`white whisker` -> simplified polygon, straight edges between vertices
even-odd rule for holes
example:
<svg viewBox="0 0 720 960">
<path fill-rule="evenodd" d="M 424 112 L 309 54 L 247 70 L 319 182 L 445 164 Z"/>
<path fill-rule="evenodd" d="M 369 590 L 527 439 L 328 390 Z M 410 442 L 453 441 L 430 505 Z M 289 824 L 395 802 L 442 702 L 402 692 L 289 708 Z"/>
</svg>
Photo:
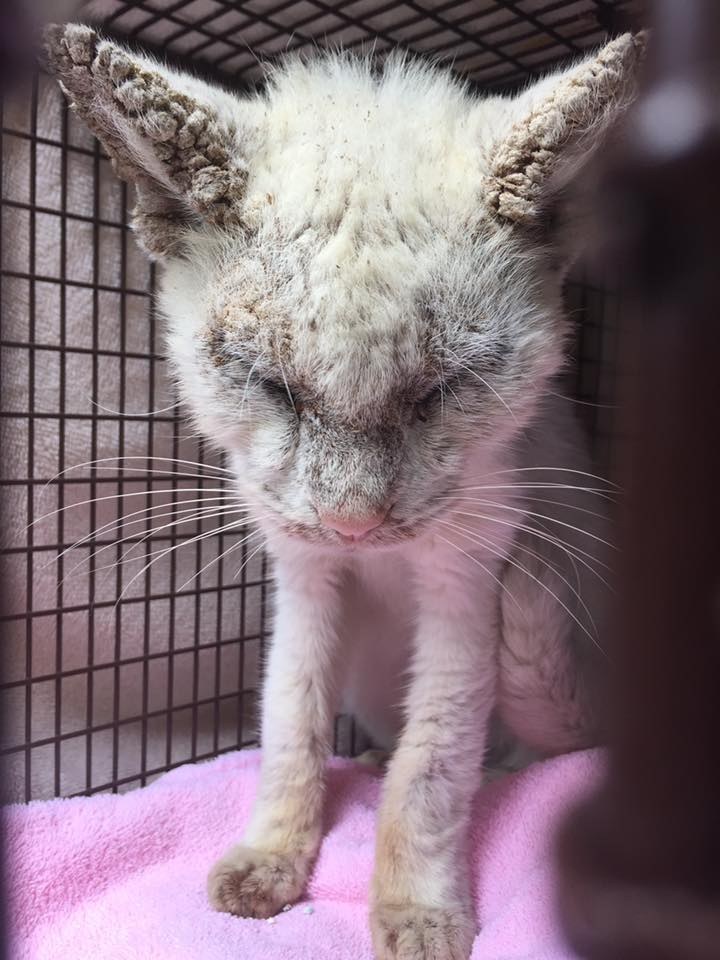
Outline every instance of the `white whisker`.
<svg viewBox="0 0 720 960">
<path fill-rule="evenodd" d="M 181 548 L 207 539 L 212 536 L 216 536 L 227 531 L 241 527 L 247 523 L 246 518 L 226 524 L 223 528 L 216 529 L 200 534 L 195 537 L 181 543 L 172 545 L 144 566 L 142 570 L 135 574 L 120 594 L 116 602 L 116 606 L 125 595 L 135 581 L 149 570 L 163 557 L 168 555 Z M 259 521 L 265 517 L 257 518 Z"/>
<path fill-rule="evenodd" d="M 444 372 L 441 359 L 438 360 L 439 367 L 436 367 L 435 370 L 438 376 L 440 393 L 441 411 L 441 424 L 444 425 L 445 421 L 445 383 Z"/>
<path fill-rule="evenodd" d="M 604 403 L 584 400 L 566 395 L 558 392 L 548 391 L 546 395 L 566 400 L 569 402 L 584 406 L 602 409 L 614 410 L 618 409 L 618 404 Z"/>
<path fill-rule="evenodd" d="M 276 537 L 272 538 L 267 538 L 261 542 L 243 562 L 236 572 L 233 578 L 235 581 L 239 578 L 242 572 L 247 566 L 253 558 L 258 553 L 262 551 L 270 540 L 276 540 L 279 538 Z"/>
<path fill-rule="evenodd" d="M 518 420 L 512 410 L 502 396 L 495 390 L 491 384 L 470 367 L 463 363 L 457 355 L 452 351 L 448 349 L 447 351 L 459 365 L 474 377 L 489 390 L 490 390 L 507 411 L 508 413 L 517 424 Z"/>
<path fill-rule="evenodd" d="M 471 485 L 449 488 L 448 494 L 470 491 L 490 491 L 501 490 L 520 491 L 517 496 L 523 496 L 522 491 L 543 490 L 558 490 L 592 494 L 612 503 L 616 503 L 614 496 L 601 488 L 589 487 L 550 482 L 546 483 L 531 482 L 527 483 L 495 484 L 491 485 Z M 561 503 L 563 501 L 555 501 Z"/>
<path fill-rule="evenodd" d="M 124 548 L 121 556 L 110 564 L 106 564 L 95 568 L 96 572 L 102 570 L 121 566 L 127 563 L 144 559 L 166 550 L 164 547 L 159 550 L 143 556 L 139 555 L 132 555 L 134 550 L 151 540 L 165 530 L 195 521 L 204 521 L 232 515 L 237 512 L 223 508 L 207 508 L 213 512 L 196 513 L 195 515 L 176 519 L 159 527 L 155 527 L 138 539 L 131 542 L 129 549 L 125 550 L 131 536 L 137 536 L 137 534 L 132 534 L 102 546 L 80 561 L 65 575 L 63 582 L 82 566 L 89 563 L 106 550 Z M 223 527 L 217 527 L 209 531 L 202 531 L 210 534 L 221 534 Z M 252 522 L 252 518 L 245 516 L 241 518 L 246 524 Z"/>
<path fill-rule="evenodd" d="M 532 503 L 544 503 L 550 505 L 554 505 L 584 513 L 599 519 L 606 519 L 606 515 L 586 508 L 560 500 L 553 500 L 531 496 Z M 463 501 L 473 503 L 477 503 L 504 508 L 506 505 L 496 501 L 487 500 L 483 498 L 455 495 L 449 495 L 436 498 L 440 501 Z M 531 511 L 527 511 L 528 515 L 542 517 L 542 515 Z"/>
<path fill-rule="evenodd" d="M 94 467 L 100 464 L 111 463 L 120 463 L 126 461 L 142 461 L 146 463 L 150 461 L 164 463 L 172 463 L 215 470 L 234 478 L 236 477 L 231 470 L 211 464 L 201 463 L 197 461 L 161 456 L 126 455 L 102 458 L 74 464 L 57 473 L 47 481 L 46 486 L 73 470 L 88 467 Z"/>
<path fill-rule="evenodd" d="M 191 479 L 210 482 L 225 482 L 231 485 L 233 480 L 218 475 L 150 468 L 141 469 L 131 466 L 121 466 L 94 466 L 93 471 L 109 472 L 118 474 L 117 483 L 127 483 L 138 482 L 149 476 L 161 476 L 171 480 L 178 478 Z M 80 478 L 77 482 L 84 483 L 90 483 L 93 478 L 89 477 Z M 135 471 L 131 477 L 119 471 Z M 98 483 L 108 483 L 113 481 L 101 478 Z"/>
<path fill-rule="evenodd" d="M 536 583 L 550 595 L 563 609 L 599 650 L 605 655 L 605 652 L 595 636 L 591 634 L 586 627 L 566 604 L 545 584 L 541 580 L 508 555 L 505 560 Z M 492 544 L 474 531 L 470 531 L 455 524 L 461 534 L 485 547 L 493 552 Z M 503 556 L 500 552 L 496 552 L 496 556 Z M 594 620 L 593 627 L 595 629 Z"/>
<path fill-rule="evenodd" d="M 574 595 L 587 616 L 597 639 L 598 632 L 597 626 L 591 613 L 580 593 L 580 579 L 576 569 L 578 588 L 574 588 L 564 575 L 546 558 L 527 547 L 515 542 L 507 558 L 507 562 L 523 573 L 531 577 L 533 576 L 527 569 L 513 560 L 512 553 L 519 549 L 533 557 L 550 570 L 563 582 Z M 484 543 L 489 546 L 499 547 L 498 543 L 462 525 L 454 525 L 463 530 L 468 534 L 472 534 L 478 537 Z M 500 552 L 495 555 L 501 556 Z"/>
<path fill-rule="evenodd" d="M 75 508 L 108 501 L 140 496 L 149 497 L 147 496 L 171 495 L 176 496 L 178 492 L 191 493 L 226 493 L 227 489 L 222 487 L 216 488 L 196 487 L 194 488 L 184 488 L 180 491 L 176 488 L 167 488 L 160 490 L 149 489 L 138 491 L 124 492 L 111 495 L 107 495 L 67 504 L 36 519 L 28 526 L 26 530 L 65 511 Z"/>
<path fill-rule="evenodd" d="M 446 383 L 447 388 L 453 396 L 461 411 L 464 415 L 466 413 L 465 409 L 457 394 L 451 385 Z"/>
<path fill-rule="evenodd" d="M 504 520 L 482 514 L 463 513 L 462 511 L 454 511 L 452 515 L 466 515 L 478 519 L 508 527 L 515 531 L 522 531 L 557 546 L 562 544 L 564 548 L 569 550 L 576 559 L 605 583 L 601 576 L 583 557 L 587 558 L 601 567 L 611 572 L 611 568 L 592 554 L 574 545 L 572 547 L 555 536 L 541 532 L 526 524 Z"/>
<path fill-rule="evenodd" d="M 606 484 L 619 492 L 621 488 L 618 485 L 606 478 L 589 472 L 576 469 L 559 466 L 529 466 L 525 467 L 506 468 L 484 474 L 474 479 L 479 479 L 513 473 L 538 472 L 545 472 L 566 473 L 589 478 Z"/>
<path fill-rule="evenodd" d="M 577 526 L 548 515 L 518 507 L 499 503 L 495 501 L 477 499 L 473 501 L 492 508 L 498 508 L 510 511 L 525 517 L 533 517 L 550 522 L 555 523 L 565 528 L 584 535 L 592 539 L 613 550 L 618 550 L 616 546 L 599 536 Z M 467 516 L 475 516 L 474 514 L 462 511 L 457 511 L 457 513 Z M 481 519 L 486 519 L 481 515 L 476 515 Z M 467 498 L 459 498 L 464 500 Z"/>
<path fill-rule="evenodd" d="M 298 417 L 297 409 L 296 408 L 294 398 L 290 390 L 282 362 L 278 358 L 278 361 L 283 381 L 287 394 L 289 400 L 296 418 Z"/>
<path fill-rule="evenodd" d="M 181 401 L 177 401 L 163 408 L 151 411 L 132 413 L 116 410 L 106 407 L 90 397 L 88 397 L 89 402 L 96 408 L 117 417 L 128 418 L 142 418 L 155 416 L 169 411 L 175 409 L 181 405 Z"/>
<path fill-rule="evenodd" d="M 178 501 L 174 504 L 168 503 L 158 503 L 113 519 L 94 529 L 64 549 L 55 557 L 43 566 L 42 570 L 58 561 L 71 550 L 78 548 L 110 531 L 115 527 L 152 521 L 181 513 L 197 512 L 198 507 L 190 505 L 207 503 L 212 504 L 214 510 L 217 506 L 217 501 L 233 504 L 224 497 L 209 497 Z M 155 512 L 166 507 L 173 507 L 170 511 L 164 514 L 159 514 Z"/>
<path fill-rule="evenodd" d="M 214 504 L 206 507 L 194 507 L 179 511 L 174 509 L 163 514 L 147 516 L 128 521 L 126 525 L 133 525 L 173 517 L 173 522 L 147 529 L 142 539 L 133 542 L 133 548 L 169 528 L 200 520 L 210 519 L 228 514 L 236 515 L 241 513 L 250 521 L 246 511 L 225 504 L 221 506 Z M 92 551 L 89 557 L 83 559 L 72 569 L 70 573 L 108 549 L 117 548 L 132 537 L 140 535 L 138 531 L 104 545 Z M 101 534 L 93 532 L 65 549 L 45 566 L 56 562 L 67 553 L 85 546 Z M 116 526 L 125 526 L 124 517 L 122 522 L 115 522 Z"/>
<path fill-rule="evenodd" d="M 558 538 L 554 538 L 556 548 L 560 550 L 565 554 L 572 565 L 578 586 L 580 589 L 580 574 L 577 568 L 576 561 L 583 562 L 580 558 L 576 558 L 566 543 Z M 610 583 L 588 563 L 583 564 L 600 582 L 611 594 L 616 593 Z M 543 522 L 535 518 L 535 523 L 547 534 L 553 538 L 552 533 Z M 600 563 L 596 558 L 595 562 Z"/>
<path fill-rule="evenodd" d="M 527 620 L 527 616 L 517 600 L 501 579 L 495 575 L 477 558 L 466 552 L 458 545 L 448 540 L 440 534 L 435 534 L 438 538 L 454 548 L 480 567 L 486 575 L 490 576 L 510 598 L 512 602 L 516 605 L 521 615 Z M 446 521 L 439 521 L 445 525 L 451 527 L 455 527 Z"/>
<path fill-rule="evenodd" d="M 244 411 L 246 402 L 249 397 L 249 393 L 250 385 L 253 373 L 264 354 L 265 353 L 261 351 L 255 359 L 247 376 L 238 414 L 238 418 L 241 417 Z"/>
<path fill-rule="evenodd" d="M 595 569 L 589 564 L 585 558 L 610 572 L 612 568 L 593 554 L 575 545 L 571 545 L 560 539 L 557 535 L 543 532 L 528 524 L 505 521 L 498 518 L 479 514 L 465 513 L 456 510 L 453 515 L 458 514 L 510 527 L 518 531 L 522 531 L 550 543 L 555 546 L 561 546 L 569 551 L 576 559 L 597 576 L 602 579 Z"/>
<path fill-rule="evenodd" d="M 262 530 L 258 529 L 251 532 L 240 540 L 235 542 L 227 549 L 217 556 L 213 558 L 179 587 L 178 590 L 181 591 L 191 583 L 198 578 L 210 567 L 224 558 L 233 551 L 247 542 L 257 536 L 262 536 Z M 260 545 L 262 549 L 264 543 Z"/>
</svg>

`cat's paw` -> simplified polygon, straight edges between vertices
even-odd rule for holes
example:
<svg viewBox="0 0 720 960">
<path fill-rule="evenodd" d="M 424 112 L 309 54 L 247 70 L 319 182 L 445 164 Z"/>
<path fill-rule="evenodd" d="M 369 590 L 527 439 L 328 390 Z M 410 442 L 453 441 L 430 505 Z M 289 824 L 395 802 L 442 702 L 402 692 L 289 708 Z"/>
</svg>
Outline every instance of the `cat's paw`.
<svg viewBox="0 0 720 960">
<path fill-rule="evenodd" d="M 416 905 L 400 906 L 377 904 L 371 912 L 371 929 L 374 949 L 378 960 L 468 960 L 477 929 L 473 915 L 458 908 L 441 909 L 424 907 Z"/>
<path fill-rule="evenodd" d="M 209 874 L 207 886 L 210 903 L 216 910 L 240 916 L 265 919 L 279 912 L 286 904 L 294 902 L 302 895 L 307 879 L 307 859 L 284 853 L 258 850 L 240 845 L 228 851 L 214 866 Z"/>
</svg>

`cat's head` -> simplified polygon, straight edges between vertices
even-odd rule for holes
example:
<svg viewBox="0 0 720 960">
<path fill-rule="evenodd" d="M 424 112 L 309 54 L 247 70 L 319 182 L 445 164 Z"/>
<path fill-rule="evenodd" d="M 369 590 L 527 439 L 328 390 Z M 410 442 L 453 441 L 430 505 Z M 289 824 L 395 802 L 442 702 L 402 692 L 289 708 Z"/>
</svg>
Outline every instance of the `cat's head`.
<svg viewBox="0 0 720 960">
<path fill-rule="evenodd" d="M 567 254 L 549 231 L 545 211 L 558 186 L 600 140 L 608 125 L 630 100 L 642 42 L 626 34 L 568 71 L 546 78 L 514 98 L 476 99 L 447 74 L 392 57 L 382 69 L 341 55 L 291 62 L 269 78 L 265 92 L 241 99 L 127 52 L 86 27 L 70 25 L 48 31 L 49 62 L 76 109 L 105 145 L 120 175 L 136 184 L 138 200 L 133 223 L 141 244 L 164 264 L 160 302 L 169 322 L 169 350 L 184 398 L 202 430 L 229 451 L 243 488 L 271 527 L 323 544 L 387 544 L 420 534 L 443 505 L 440 498 L 500 446 L 509 444 L 531 420 L 549 379 L 561 365 L 564 334 L 559 292 Z"/>
</svg>

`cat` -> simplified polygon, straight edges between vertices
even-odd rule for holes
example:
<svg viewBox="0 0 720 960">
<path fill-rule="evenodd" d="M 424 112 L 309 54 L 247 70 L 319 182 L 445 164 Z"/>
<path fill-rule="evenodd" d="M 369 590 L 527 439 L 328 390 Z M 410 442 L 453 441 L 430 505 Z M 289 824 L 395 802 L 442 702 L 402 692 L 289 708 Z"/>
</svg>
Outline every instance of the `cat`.
<svg viewBox="0 0 720 960">
<path fill-rule="evenodd" d="M 47 61 L 78 114 L 103 143 L 120 176 L 136 184 L 133 224 L 139 243 L 162 265 L 159 304 L 168 324 L 168 352 L 182 398 L 202 433 L 226 453 L 249 516 L 260 526 L 274 560 L 275 619 L 263 690 L 261 782 L 244 838 L 211 871 L 207 889 L 213 907 L 244 917 L 268 917 L 301 896 L 321 841 L 323 773 L 340 699 L 381 747 L 394 748 L 383 786 L 371 904 L 372 941 L 379 960 L 465 960 L 476 932 L 465 851 L 471 803 L 479 784 L 492 718 L 542 754 L 582 747 L 597 737 L 588 678 L 596 661 L 606 538 L 603 507 L 610 489 L 593 476 L 571 405 L 552 390 L 564 360 L 569 328 L 561 307 L 562 282 L 580 241 L 557 229 L 555 200 L 632 100 L 644 39 L 629 34 L 513 96 L 480 96 L 446 71 L 394 53 L 382 64 L 338 52 L 291 60 L 270 72 L 264 90 L 237 96 L 103 40 L 91 27 L 74 24 L 47 28 Z"/>
</svg>

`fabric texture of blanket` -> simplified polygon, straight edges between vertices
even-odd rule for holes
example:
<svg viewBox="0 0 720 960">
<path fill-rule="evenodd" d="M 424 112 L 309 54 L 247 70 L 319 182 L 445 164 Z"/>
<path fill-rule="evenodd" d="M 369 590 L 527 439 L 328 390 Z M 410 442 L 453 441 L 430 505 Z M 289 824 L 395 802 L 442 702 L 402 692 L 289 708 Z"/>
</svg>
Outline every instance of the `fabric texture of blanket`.
<svg viewBox="0 0 720 960">
<path fill-rule="evenodd" d="M 213 912 L 206 899 L 205 878 L 214 859 L 240 837 L 255 792 L 260 753 L 248 750 L 172 771 L 145 788 L 126 794 L 37 802 L 5 809 L 10 896 L 11 960 L 137 960 L 253 960 L 371 960 L 367 897 L 373 859 L 375 819 L 381 780 L 377 772 L 353 761 L 333 760 L 329 773 L 325 840 L 305 899 L 270 922 L 238 918 Z M 596 782 L 603 761 L 597 752 L 584 752 L 536 764 L 525 771 L 486 786 L 480 792 L 474 809 L 471 852 L 479 928 L 472 960 L 571 960 L 573 954 L 563 941 L 555 911 L 553 837 L 563 814 Z"/>
</svg>

